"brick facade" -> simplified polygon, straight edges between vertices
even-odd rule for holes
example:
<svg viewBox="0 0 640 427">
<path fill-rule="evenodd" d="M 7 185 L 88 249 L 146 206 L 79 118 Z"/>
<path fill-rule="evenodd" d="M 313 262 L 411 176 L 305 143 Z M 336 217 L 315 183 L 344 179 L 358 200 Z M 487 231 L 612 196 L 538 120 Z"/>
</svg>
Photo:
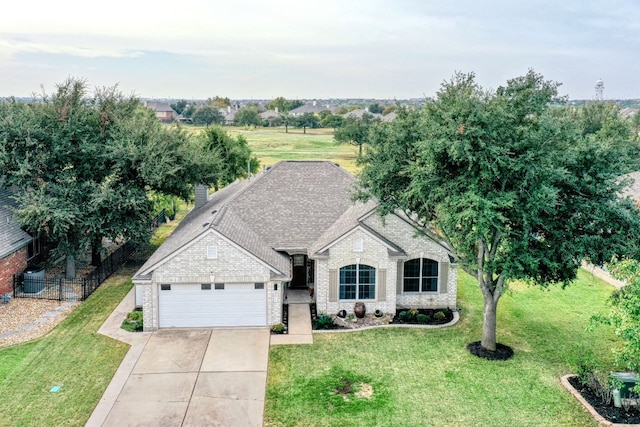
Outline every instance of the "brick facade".
<svg viewBox="0 0 640 427">
<path fill-rule="evenodd" d="M 341 267 L 353 264 L 364 264 L 376 268 L 376 299 L 360 300 L 364 302 L 368 313 L 379 310 L 393 315 L 398 307 L 415 308 L 439 308 L 456 306 L 457 286 L 457 265 L 450 263 L 448 251 L 442 246 L 426 236 L 416 235 L 416 229 L 395 215 L 390 215 L 385 219 L 384 226 L 380 217 L 374 214 L 363 220 L 367 226 L 400 246 L 406 253 L 406 257 L 390 256 L 388 245 L 375 236 L 361 228 L 354 230 L 328 248 L 329 256 L 316 259 L 316 301 L 318 312 L 334 315 L 343 309 L 351 313 L 357 300 L 342 300 L 331 297 L 330 271 L 338 272 Z M 403 289 L 403 262 L 415 258 L 427 258 L 437 261 L 439 265 L 439 276 L 438 291 L 405 293 Z M 356 240 L 362 240 L 362 247 L 357 249 Z"/>
<path fill-rule="evenodd" d="M 152 276 L 152 280 L 146 283 L 138 281 L 137 285 L 142 287 L 142 291 L 144 318 L 144 330 L 148 332 L 159 328 L 158 305 L 158 284 L 178 285 L 182 284 L 221 283 L 248 283 L 257 282 L 264 283 L 267 291 L 267 325 L 282 323 L 282 311 L 283 287 L 280 281 L 271 280 L 271 270 L 263 263 L 236 245 L 212 231 L 205 234 L 200 238 L 156 268 Z M 208 258 L 208 249 L 211 245 L 217 247 L 217 258 L 213 259 Z"/>
<path fill-rule="evenodd" d="M 0 260 L 0 294 L 5 293 L 13 292 L 13 275 L 21 273 L 27 268 L 27 247 L 23 247 L 17 251 L 10 254 Z"/>
</svg>

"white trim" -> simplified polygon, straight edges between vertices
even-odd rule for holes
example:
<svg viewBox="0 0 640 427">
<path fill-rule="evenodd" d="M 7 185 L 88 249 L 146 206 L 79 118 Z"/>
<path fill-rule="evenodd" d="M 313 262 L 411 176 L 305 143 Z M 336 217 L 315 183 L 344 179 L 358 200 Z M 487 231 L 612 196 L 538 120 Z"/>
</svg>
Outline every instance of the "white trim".
<svg viewBox="0 0 640 427">
<path fill-rule="evenodd" d="M 345 233 L 317 251 L 315 253 L 320 253 L 325 251 L 331 247 L 345 239 L 358 230 L 361 231 L 381 244 L 387 248 L 395 251 L 398 248 L 395 248 L 371 232 L 361 225 L 358 225 Z"/>
<path fill-rule="evenodd" d="M 170 254 L 157 262 L 138 275 L 143 276 L 153 272 L 158 268 L 191 247 L 197 242 L 211 234 L 223 240 L 250 257 L 271 271 L 285 276 L 289 278 L 288 274 L 280 271 L 271 266 L 244 248 L 213 229 L 209 229 L 199 235 Z"/>
</svg>

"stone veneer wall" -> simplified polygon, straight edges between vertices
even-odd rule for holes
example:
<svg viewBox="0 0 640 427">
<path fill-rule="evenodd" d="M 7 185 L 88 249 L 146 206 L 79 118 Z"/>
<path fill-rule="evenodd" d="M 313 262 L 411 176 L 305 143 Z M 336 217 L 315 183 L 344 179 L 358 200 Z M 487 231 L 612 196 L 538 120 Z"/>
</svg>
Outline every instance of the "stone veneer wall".
<svg viewBox="0 0 640 427">
<path fill-rule="evenodd" d="M 151 282 L 139 282 L 143 287 L 144 331 L 157 330 L 159 325 L 158 310 L 158 285 L 162 284 L 239 283 L 249 283 L 260 282 L 265 283 L 267 290 L 267 325 L 282 323 L 282 310 L 283 288 L 281 281 L 272 281 L 270 277 L 271 271 L 261 262 L 237 246 L 213 232 L 205 235 L 169 260 L 155 270 Z M 217 245 L 217 259 L 207 259 L 207 248 L 212 245 Z M 278 289 L 274 290 L 275 283 Z"/>
<path fill-rule="evenodd" d="M 352 232 L 329 248 L 329 257 L 316 259 L 316 300 L 318 312 L 334 315 L 342 308 L 351 314 L 356 300 L 338 300 L 334 302 L 329 300 L 329 270 L 338 270 L 344 266 L 356 263 L 370 265 L 376 268 L 376 292 L 377 296 L 375 300 L 363 300 L 369 314 L 378 309 L 388 313 L 395 313 L 396 308 L 433 308 L 446 307 L 455 308 L 457 301 L 457 264 L 450 264 L 449 253 L 445 248 L 427 237 L 416 235 L 416 230 L 409 224 L 395 215 L 386 216 L 384 226 L 379 215 L 373 214 L 363 221 L 369 227 L 401 247 L 407 254 L 406 258 L 397 258 L 389 256 L 388 247 L 382 242 L 361 229 Z M 402 278 L 402 263 L 407 260 L 422 257 L 439 261 L 439 272 L 442 277 L 444 269 L 448 268 L 446 292 L 439 292 L 442 288 L 439 283 L 439 291 L 431 293 L 403 293 L 402 288 Z M 380 290 L 380 270 L 386 270 L 385 294 L 381 299 Z M 363 238 L 363 252 L 354 252 L 354 240 Z"/>
<path fill-rule="evenodd" d="M 404 261 L 416 258 L 428 258 L 439 262 L 439 273 L 442 278 L 444 268 L 448 268 L 446 293 L 440 293 L 441 286 L 440 282 L 438 292 L 416 293 L 404 293 L 402 289 L 402 275 L 394 276 L 393 279 L 396 284 L 397 304 L 399 308 L 405 307 L 410 308 L 439 308 L 444 307 L 455 308 L 457 303 L 457 264 L 450 262 L 449 253 L 444 247 L 425 236 L 416 234 L 415 228 L 402 219 L 395 215 L 387 215 L 383 226 L 381 218 L 377 215 L 371 215 L 365 219 L 364 223 L 376 231 L 385 235 L 392 241 L 402 247 L 408 256 Z"/>
<path fill-rule="evenodd" d="M 27 247 L 23 247 L 17 251 L 10 254 L 0 260 L 0 294 L 9 293 L 13 292 L 13 275 L 21 273 L 27 268 L 27 260 L 28 256 L 27 251 Z"/>
</svg>

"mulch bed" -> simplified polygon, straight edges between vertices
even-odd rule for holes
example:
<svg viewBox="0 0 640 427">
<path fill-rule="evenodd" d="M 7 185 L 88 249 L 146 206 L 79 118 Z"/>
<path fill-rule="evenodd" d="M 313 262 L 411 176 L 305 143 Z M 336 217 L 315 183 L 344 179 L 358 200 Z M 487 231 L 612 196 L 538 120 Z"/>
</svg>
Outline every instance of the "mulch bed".
<svg viewBox="0 0 640 427">
<path fill-rule="evenodd" d="M 637 407 L 631 407 L 628 412 L 623 408 L 618 408 L 613 405 L 613 403 L 609 405 L 604 405 L 601 399 L 594 394 L 589 388 L 581 383 L 578 377 L 571 377 L 567 380 L 597 412 L 604 418 L 612 423 L 625 424 L 640 424 L 640 413 Z"/>
<path fill-rule="evenodd" d="M 476 341 L 469 344 L 467 346 L 468 351 L 472 354 L 478 357 L 483 358 L 487 360 L 507 360 L 513 357 L 514 353 L 513 349 L 506 345 L 498 343 L 496 345 L 496 351 L 491 351 L 483 347 L 482 346 L 480 341 Z"/>
<path fill-rule="evenodd" d="M 409 310 L 403 309 L 398 309 L 391 323 L 394 324 L 417 324 L 436 325 L 450 323 L 453 319 L 453 312 L 448 309 L 444 308 L 442 309 L 417 309 L 417 314 L 411 320 L 407 321 L 403 321 L 400 317 L 400 313 Z M 421 323 L 417 321 L 417 315 L 422 314 L 428 316 L 429 320 L 425 323 Z M 442 312 L 446 316 L 442 319 L 435 319 L 433 315 L 437 312 Z"/>
</svg>

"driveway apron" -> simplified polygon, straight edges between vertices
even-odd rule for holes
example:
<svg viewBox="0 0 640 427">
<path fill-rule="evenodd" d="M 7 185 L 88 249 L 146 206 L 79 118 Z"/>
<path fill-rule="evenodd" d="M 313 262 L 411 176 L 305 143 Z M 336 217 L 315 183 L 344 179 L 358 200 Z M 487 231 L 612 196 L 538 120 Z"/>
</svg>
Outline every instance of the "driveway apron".
<svg viewBox="0 0 640 427">
<path fill-rule="evenodd" d="M 262 426 L 270 334 L 268 328 L 234 328 L 230 329 L 170 329 L 157 331 L 150 337 L 103 425 L 112 426 Z"/>
</svg>

